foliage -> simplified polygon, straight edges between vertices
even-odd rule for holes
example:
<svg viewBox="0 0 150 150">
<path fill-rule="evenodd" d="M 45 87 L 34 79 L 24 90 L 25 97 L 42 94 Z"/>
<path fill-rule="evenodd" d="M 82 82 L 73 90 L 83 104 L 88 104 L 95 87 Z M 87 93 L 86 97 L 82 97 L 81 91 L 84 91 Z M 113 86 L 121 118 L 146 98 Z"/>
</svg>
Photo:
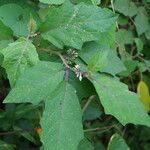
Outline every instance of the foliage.
<svg viewBox="0 0 150 150">
<path fill-rule="evenodd" d="M 148 150 L 150 137 L 150 119 L 149 115 L 150 107 L 150 98 L 149 94 L 150 82 L 149 74 L 150 72 L 149 50 L 150 30 L 150 1 L 146 0 L 141 1 L 137 0 L 51 0 L 26 0 L 24 1 L 10 0 L 0 1 L 0 101 L 1 99 L 0 118 L 1 122 L 0 129 L 0 147 L 10 150 L 39 149 L 50 150 L 48 149 L 65 150 L 96 150 L 100 149 L 105 150 L 114 150 L 118 149 L 126 150 L 130 148 L 137 150 Z"/>
</svg>

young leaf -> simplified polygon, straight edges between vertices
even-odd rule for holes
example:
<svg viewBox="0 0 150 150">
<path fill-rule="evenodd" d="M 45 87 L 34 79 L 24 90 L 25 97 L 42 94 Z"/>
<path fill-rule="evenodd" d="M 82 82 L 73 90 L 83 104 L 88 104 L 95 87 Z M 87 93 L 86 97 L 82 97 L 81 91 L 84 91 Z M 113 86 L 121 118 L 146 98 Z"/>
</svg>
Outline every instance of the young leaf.
<svg viewBox="0 0 150 150">
<path fill-rule="evenodd" d="M 120 135 L 116 134 L 114 134 L 111 138 L 109 142 L 108 149 L 109 150 L 130 150 L 130 149 L 124 140 Z"/>
<path fill-rule="evenodd" d="M 28 23 L 30 19 L 30 14 L 32 14 L 32 15 L 36 21 L 37 22 L 39 23 L 39 18 L 33 9 L 27 8 L 24 9 L 18 5 L 16 4 L 14 4 L 10 3 L 12 4 L 7 4 L 0 6 L 0 19 L 4 24 L 12 29 L 15 35 L 20 36 L 27 36 L 29 34 L 28 27 Z"/>
<path fill-rule="evenodd" d="M 140 98 L 145 107 L 146 111 L 150 111 L 150 97 L 148 87 L 144 81 L 140 81 L 138 85 L 137 91 Z"/>
<path fill-rule="evenodd" d="M 30 41 L 25 39 L 21 39 L 20 41 L 17 41 L 13 43 L 9 44 L 10 45 L 1 51 L 1 52 L 4 56 L 4 60 L 2 66 L 5 68 L 8 75 L 8 78 L 12 87 L 15 83 L 18 78 L 26 69 L 31 67 L 35 65 L 39 61 L 38 56 L 38 55 L 34 46 Z"/>
<path fill-rule="evenodd" d="M 93 5 L 97 5 L 100 4 L 100 0 L 91 0 L 91 1 Z"/>
<path fill-rule="evenodd" d="M 88 69 L 93 72 L 100 71 L 102 70 L 107 66 L 108 62 L 108 51 L 99 51 L 99 52 L 94 54 L 94 57 L 93 55 L 89 61 L 88 65 Z"/>
<path fill-rule="evenodd" d="M 82 126 L 81 111 L 79 103 L 77 98 L 75 89 L 69 84 L 65 81 L 62 82 L 62 83 L 58 85 L 57 89 L 51 94 L 47 97 L 46 101 L 45 108 L 41 122 L 42 128 L 42 132 L 41 139 L 44 145 L 44 149 L 47 150 L 51 149 L 60 150 L 77 150 L 77 148 L 79 143 L 83 138 L 83 131 Z"/>
<path fill-rule="evenodd" d="M 108 60 L 109 60 L 106 66 L 100 70 L 98 71 L 109 73 L 113 75 L 114 75 L 121 72 L 122 71 L 124 71 L 126 69 L 121 61 L 117 56 L 114 51 L 110 49 L 106 46 L 104 46 L 94 42 L 88 42 L 90 43 L 86 43 L 83 47 L 82 50 L 79 54 L 80 57 L 88 64 L 91 58 L 98 53 L 100 53 L 106 51 L 107 51 L 108 55 Z"/>
<path fill-rule="evenodd" d="M 62 49 L 64 45 L 73 47 L 77 49 L 81 49 L 83 43 L 87 41 L 98 40 L 100 36 L 101 32 L 104 32 L 112 26 L 115 22 L 117 18 L 116 17 L 112 12 L 106 9 L 102 9 L 96 6 L 86 5 L 83 3 L 74 6 L 74 5 L 68 2 L 67 2 L 58 8 L 54 7 L 50 8 L 48 15 L 45 22 L 41 28 L 41 32 L 46 32 L 42 34 L 43 38 L 49 41 L 56 46 Z"/>
<path fill-rule="evenodd" d="M 138 124 L 150 126 L 150 119 L 138 97 L 135 93 L 129 91 L 126 85 L 120 82 L 116 79 L 115 78 L 104 75 L 97 74 L 92 81 L 94 85 L 99 96 L 101 102 L 105 110 L 106 115 L 107 114 L 110 114 L 114 116 L 124 125 L 128 123 Z"/>
<path fill-rule="evenodd" d="M 15 86 L 10 92 L 6 98 L 4 102 L 7 103 L 18 103 L 29 102 L 34 104 L 38 104 L 40 101 L 45 100 L 48 94 L 54 90 L 57 86 L 63 79 L 64 74 L 63 67 L 61 64 L 49 62 L 44 62 L 42 61 L 33 67 L 25 71 L 22 75 L 18 80 Z"/>
<path fill-rule="evenodd" d="M 30 34 L 34 33 L 37 29 L 37 25 L 35 20 L 33 19 L 32 15 L 30 15 L 30 19 L 28 25 L 28 30 Z"/>
</svg>

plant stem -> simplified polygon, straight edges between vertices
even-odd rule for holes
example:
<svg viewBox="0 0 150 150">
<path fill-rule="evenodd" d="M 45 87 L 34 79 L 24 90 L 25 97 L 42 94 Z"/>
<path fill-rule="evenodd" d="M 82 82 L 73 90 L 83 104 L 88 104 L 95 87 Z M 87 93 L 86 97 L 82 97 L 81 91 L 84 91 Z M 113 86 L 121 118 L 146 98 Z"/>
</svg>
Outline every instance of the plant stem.
<svg viewBox="0 0 150 150">
<path fill-rule="evenodd" d="M 115 127 L 115 125 L 111 125 L 113 126 L 110 126 L 99 128 L 86 129 L 85 128 L 84 132 L 93 132 L 103 130 L 104 131 L 105 130 L 106 131 L 111 129 Z"/>
<path fill-rule="evenodd" d="M 62 54 L 60 53 L 62 52 L 57 51 L 49 50 L 51 49 L 41 48 L 41 50 L 46 52 L 50 54 L 50 55 L 53 54 L 57 56 L 59 56 L 66 68 L 70 69 L 71 71 L 72 69 L 68 64 L 66 60 Z"/>
<path fill-rule="evenodd" d="M 88 106 L 95 97 L 95 95 L 93 95 L 89 97 L 86 103 L 82 109 L 82 112 L 84 112 Z"/>
<path fill-rule="evenodd" d="M 16 134 L 22 132 L 27 132 L 25 131 L 30 132 L 34 132 L 36 130 L 33 128 L 29 128 L 31 129 L 26 129 L 22 130 L 14 131 L 0 132 L 0 136 L 9 135 Z"/>
</svg>

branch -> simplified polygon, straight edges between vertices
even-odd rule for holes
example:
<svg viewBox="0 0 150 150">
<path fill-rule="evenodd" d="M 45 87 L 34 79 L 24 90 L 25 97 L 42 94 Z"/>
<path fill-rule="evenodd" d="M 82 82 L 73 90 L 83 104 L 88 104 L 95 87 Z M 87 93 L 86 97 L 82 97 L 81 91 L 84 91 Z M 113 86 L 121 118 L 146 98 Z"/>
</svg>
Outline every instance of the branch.
<svg viewBox="0 0 150 150">
<path fill-rule="evenodd" d="M 33 132 L 37 129 L 31 128 L 30 129 L 26 129 L 22 130 L 14 131 L 0 132 L 0 136 L 9 135 L 15 134 L 23 132 L 27 132 L 25 131 L 29 132 Z"/>
<path fill-rule="evenodd" d="M 57 56 L 59 56 L 66 68 L 70 69 L 71 71 L 72 69 L 68 64 L 66 60 L 62 54 L 60 54 L 62 53 L 58 51 L 54 51 L 49 49 L 44 48 L 40 48 L 40 50 L 44 51 L 50 54 L 50 55 L 53 54 Z"/>
<path fill-rule="evenodd" d="M 87 129 L 83 131 L 85 132 L 93 132 L 102 130 L 105 131 L 109 130 L 115 127 L 115 125 L 111 125 L 113 126 L 101 127 L 102 128 L 97 128 Z"/>
</svg>

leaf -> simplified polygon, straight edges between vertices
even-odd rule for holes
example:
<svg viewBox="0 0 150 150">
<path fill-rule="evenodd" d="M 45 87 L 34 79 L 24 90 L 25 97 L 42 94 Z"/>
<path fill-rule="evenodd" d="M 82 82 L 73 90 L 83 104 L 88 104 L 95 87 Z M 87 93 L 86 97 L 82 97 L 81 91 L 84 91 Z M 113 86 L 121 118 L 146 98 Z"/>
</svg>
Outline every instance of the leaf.
<svg viewBox="0 0 150 150">
<path fill-rule="evenodd" d="M 42 37 L 50 42 L 59 48 L 63 48 L 64 45 L 73 47 L 80 50 L 84 42 L 89 41 L 98 40 L 102 32 L 106 32 L 115 22 L 117 18 L 116 17 L 112 12 L 106 9 L 102 9 L 96 6 L 86 5 L 84 3 L 80 3 L 80 4 L 74 6 L 74 5 L 68 2 L 67 2 L 58 8 L 54 7 L 50 8 L 48 15 L 44 24 L 42 25 L 41 30 L 43 32 Z"/>
<path fill-rule="evenodd" d="M 32 14 L 32 15 L 36 21 L 37 22 L 39 22 L 39 19 L 37 15 L 34 10 L 30 9 L 32 8 L 27 8 L 23 9 L 23 8 L 16 4 L 6 4 L 1 6 L 0 7 L 0 19 L 4 24 L 12 29 L 15 35 L 20 36 L 27 36 L 29 34 L 28 27 L 28 23 L 30 19 L 30 14 Z"/>
<path fill-rule="evenodd" d="M 13 42 L 13 40 L 0 40 L 0 53 L 2 49 L 6 48 L 9 44 Z"/>
<path fill-rule="evenodd" d="M 116 40 L 119 45 L 123 44 L 121 45 L 128 44 L 133 44 L 134 40 L 134 37 L 132 32 L 130 31 L 128 31 L 124 29 L 119 29 L 116 34 Z"/>
<path fill-rule="evenodd" d="M 103 51 L 107 51 L 108 53 L 108 60 L 109 60 L 106 67 L 101 70 L 98 71 L 109 73 L 113 75 L 114 75 L 124 70 L 125 70 L 125 68 L 122 62 L 121 61 L 113 51 L 114 50 L 112 50 L 107 47 L 94 42 L 88 42 L 90 43 L 86 43 L 83 47 L 82 50 L 79 54 L 80 57 L 87 63 L 89 63 L 89 61 L 92 57 L 98 53 Z"/>
<path fill-rule="evenodd" d="M 149 40 L 150 40 L 150 25 L 149 28 L 145 33 L 146 38 Z"/>
<path fill-rule="evenodd" d="M 111 138 L 108 145 L 108 150 L 130 150 L 130 149 L 124 140 L 120 135 L 116 134 L 114 134 Z"/>
<path fill-rule="evenodd" d="M 48 94 L 52 92 L 63 79 L 64 73 L 62 64 L 49 62 L 40 61 L 38 64 L 31 68 L 25 71 L 22 75 L 18 80 L 16 84 L 10 92 L 6 98 L 4 102 L 7 103 L 18 103 L 29 102 L 35 104 L 37 104 L 43 100 L 45 100 Z"/>
<path fill-rule="evenodd" d="M 128 23 L 128 18 L 122 15 L 119 15 L 117 22 L 119 25 L 127 25 Z"/>
<path fill-rule="evenodd" d="M 41 139 L 44 145 L 44 149 L 49 150 L 47 149 L 64 150 L 77 150 L 78 145 L 79 143 L 83 138 L 83 131 L 82 126 L 81 111 L 79 103 L 77 98 L 75 89 L 69 84 L 65 81 L 60 84 L 59 84 L 57 88 L 46 100 L 45 110 L 41 121 L 42 128 L 42 132 Z"/>
<path fill-rule="evenodd" d="M 91 58 L 88 63 L 88 69 L 93 72 L 100 71 L 102 70 L 107 66 L 108 62 L 108 51 L 99 51 L 99 52 L 94 54 Z"/>
<path fill-rule="evenodd" d="M 143 41 L 139 38 L 135 38 L 135 41 L 138 52 L 141 52 L 143 49 L 144 45 Z"/>
<path fill-rule="evenodd" d="M 18 134 L 19 134 L 31 142 L 35 144 L 36 144 L 36 142 L 34 138 L 29 132 L 24 130 L 23 132 L 22 129 L 16 126 L 15 126 L 13 127 L 15 132 L 18 132 Z M 19 132 L 19 131 L 20 131 L 21 132 Z"/>
<path fill-rule="evenodd" d="M 84 77 L 82 81 L 79 81 L 79 80 L 74 73 L 70 72 L 69 81 L 70 84 L 76 89 L 76 93 L 80 102 L 82 99 L 86 97 L 90 97 L 91 95 L 95 95 L 95 93 L 96 93 L 94 88 L 91 82 L 85 78 Z"/>
<path fill-rule="evenodd" d="M 102 0 L 75 0 L 75 3 L 79 3 L 84 2 L 86 4 L 92 5 L 90 4 L 96 5 L 100 4 L 100 1 Z"/>
<path fill-rule="evenodd" d="M 95 120 L 101 117 L 102 113 L 100 110 L 100 106 L 99 108 L 98 103 L 94 98 L 86 108 L 84 111 L 83 116 L 83 121 L 87 121 L 85 120 L 90 121 Z"/>
<path fill-rule="evenodd" d="M 146 32 L 149 28 L 149 24 L 148 19 L 146 15 L 142 13 L 139 13 L 135 18 L 135 24 L 138 35 L 139 36 Z"/>
<path fill-rule="evenodd" d="M 112 25 L 106 32 L 101 33 L 101 35 L 98 40 L 97 42 L 102 45 L 105 45 L 111 48 L 114 47 L 115 39 L 116 28 L 116 24 Z"/>
<path fill-rule="evenodd" d="M 30 19 L 28 25 L 28 30 L 30 34 L 32 34 L 37 30 L 37 26 L 36 22 L 33 18 L 31 14 L 30 17 Z"/>
<path fill-rule="evenodd" d="M 100 4 L 100 0 L 91 0 L 91 1 L 93 5 L 97 5 Z"/>
<path fill-rule="evenodd" d="M 0 66 L 3 62 L 4 58 L 2 54 L 0 52 Z"/>
<path fill-rule="evenodd" d="M 4 25 L 1 20 L 0 23 L 0 40 L 6 40 L 12 38 L 13 34 L 12 30 Z"/>
<path fill-rule="evenodd" d="M 94 148 L 90 142 L 85 138 L 79 143 L 78 150 L 94 150 Z"/>
<path fill-rule="evenodd" d="M 22 40 L 14 42 L 15 43 L 8 44 L 10 45 L 1 51 L 1 52 L 4 56 L 4 60 L 2 65 L 6 70 L 11 86 L 14 86 L 18 78 L 26 69 L 31 67 L 35 65 L 39 61 L 38 56 L 38 55 L 34 46 L 29 40 L 23 39 Z"/>
<path fill-rule="evenodd" d="M 127 54 L 125 58 L 122 59 L 124 60 L 122 60 L 126 68 L 127 69 L 119 73 L 120 76 L 128 76 L 135 70 L 138 65 L 139 62 L 136 60 L 134 60 Z"/>
<path fill-rule="evenodd" d="M 114 116 L 124 125 L 128 123 L 138 124 L 143 125 L 150 126 L 150 119 L 145 110 L 137 95 L 137 94 L 134 93 L 129 91 L 126 85 L 120 82 L 116 79 L 112 77 L 110 77 L 106 75 L 103 75 L 97 74 L 92 81 L 94 85 L 99 96 L 101 102 L 105 110 L 106 115 L 107 114 L 110 114 Z"/>
<path fill-rule="evenodd" d="M 142 102 L 143 103 L 146 110 L 147 111 L 149 112 L 150 110 L 150 99 L 149 90 L 147 85 L 144 81 L 140 81 L 138 85 L 137 90 L 139 96 Z"/>
<path fill-rule="evenodd" d="M 14 150 L 13 146 L 9 144 L 8 144 L 5 142 L 0 140 L 0 149 L 7 150 Z"/>
<path fill-rule="evenodd" d="M 134 4 L 136 3 L 134 3 L 129 0 L 115 0 L 114 7 L 116 8 L 114 9 L 121 13 L 125 15 L 125 16 L 129 16 L 132 17 L 136 15 L 138 10 L 137 6 Z"/>
<path fill-rule="evenodd" d="M 57 4 L 55 5 L 61 4 L 65 2 L 65 0 L 38 0 L 41 2 L 47 4 Z"/>
</svg>

